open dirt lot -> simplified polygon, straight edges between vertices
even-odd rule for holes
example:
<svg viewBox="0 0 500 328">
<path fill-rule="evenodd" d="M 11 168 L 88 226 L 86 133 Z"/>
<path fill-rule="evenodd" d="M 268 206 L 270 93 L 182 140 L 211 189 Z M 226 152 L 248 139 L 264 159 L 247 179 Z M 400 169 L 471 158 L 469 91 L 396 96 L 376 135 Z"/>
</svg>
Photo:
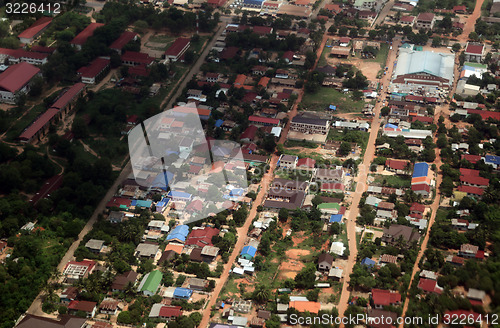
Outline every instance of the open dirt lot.
<svg viewBox="0 0 500 328">
<path fill-rule="evenodd" d="M 381 70 L 381 66 L 379 62 L 365 60 L 354 57 L 350 57 L 347 59 L 327 57 L 326 59 L 328 64 L 335 66 L 341 63 L 351 64 L 360 70 L 366 76 L 368 80 L 373 81 L 377 81 L 377 73 Z"/>
</svg>

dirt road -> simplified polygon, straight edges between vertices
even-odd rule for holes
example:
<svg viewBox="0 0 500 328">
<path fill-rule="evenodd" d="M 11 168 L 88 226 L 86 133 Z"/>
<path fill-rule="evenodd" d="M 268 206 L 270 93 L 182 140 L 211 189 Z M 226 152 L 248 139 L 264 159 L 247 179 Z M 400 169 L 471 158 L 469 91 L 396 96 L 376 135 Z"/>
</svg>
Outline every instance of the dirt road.
<svg viewBox="0 0 500 328">
<path fill-rule="evenodd" d="M 376 19 L 372 25 L 373 26 L 382 25 L 380 24 L 384 23 L 385 19 L 389 13 L 393 6 L 395 2 L 395 0 L 389 0 L 389 1 L 385 3 L 384 7 L 382 9 L 379 13 Z"/>
<path fill-rule="evenodd" d="M 119 176 L 99 203 L 91 217 L 78 236 L 78 239 L 72 243 L 72 244 L 65 254 L 57 267 L 58 272 L 62 272 L 67 262 L 74 259 L 74 253 L 77 248 L 79 244 L 87 233 L 92 230 L 93 224 L 96 222 L 98 215 L 104 211 L 106 203 L 112 198 L 118 187 L 120 183 L 124 181 L 128 175 L 132 172 L 132 168 L 129 162 L 125 168 L 122 171 Z M 26 313 L 36 315 L 44 315 L 42 308 L 43 291 L 40 292 L 26 312 Z M 47 282 L 51 283 L 52 281 Z"/>
<path fill-rule="evenodd" d="M 337 308 L 341 318 L 348 306 L 349 293 L 350 289 L 349 285 L 350 279 L 349 275 L 352 273 L 353 265 L 355 264 L 357 255 L 356 232 L 356 219 L 359 213 L 359 203 L 362 195 L 368 188 L 367 179 L 369 171 L 369 167 L 375 156 L 375 141 L 377 137 L 381 122 L 379 118 L 380 109 L 383 107 L 382 102 L 378 101 L 375 106 L 374 112 L 375 114 L 371 126 L 369 139 L 362 163 L 358 167 L 359 172 L 355 179 L 356 185 L 356 191 L 352 194 L 352 198 L 345 224 L 347 232 L 349 249 L 349 255 L 344 272 L 344 281 L 339 304 Z M 386 89 L 390 81 L 393 65 L 396 59 L 397 49 L 401 43 L 400 39 L 394 41 L 394 47 L 389 52 L 387 64 L 389 71 L 380 82 L 383 86 L 382 90 Z M 381 96 L 377 99 L 386 99 L 385 91 L 381 91 Z"/>
<path fill-rule="evenodd" d="M 469 38 L 469 34 L 473 31 L 474 31 L 474 27 L 477 20 L 480 17 L 481 13 L 481 8 L 484 2 L 484 0 L 476 0 L 476 3 L 475 8 L 472 14 L 468 16 L 467 20 L 466 20 L 464 28 L 462 34 L 458 36 L 458 40 L 462 43 L 467 42 Z"/>
</svg>

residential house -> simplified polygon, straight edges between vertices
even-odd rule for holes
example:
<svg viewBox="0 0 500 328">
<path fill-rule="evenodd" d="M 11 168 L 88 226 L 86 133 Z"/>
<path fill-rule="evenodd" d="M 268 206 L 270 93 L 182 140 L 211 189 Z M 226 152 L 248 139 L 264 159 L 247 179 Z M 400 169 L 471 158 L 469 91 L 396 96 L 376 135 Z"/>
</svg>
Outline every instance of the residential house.
<svg viewBox="0 0 500 328">
<path fill-rule="evenodd" d="M 390 158 L 386 160 L 385 165 L 385 169 L 389 171 L 394 172 L 397 174 L 406 174 L 408 170 L 410 163 L 409 161 L 392 159 L 390 159 Z"/>
<path fill-rule="evenodd" d="M 342 278 L 343 274 L 343 270 L 337 267 L 331 267 L 328 274 L 328 279 L 331 279 L 336 281 L 340 281 Z"/>
<path fill-rule="evenodd" d="M 394 292 L 389 290 L 376 289 L 372 289 L 371 294 L 371 300 L 372 306 L 376 309 L 383 309 L 384 306 L 398 306 L 401 302 L 401 296 L 398 292 Z"/>
<path fill-rule="evenodd" d="M 29 314 L 25 314 L 20 321 L 16 325 L 17 328 L 83 328 L 87 327 L 86 318 L 81 318 L 69 315 L 68 314 L 60 316 L 60 319 L 54 319 L 43 316 L 38 316 Z"/>
<path fill-rule="evenodd" d="M 484 290 L 480 290 L 473 288 L 469 288 L 469 289 L 467 292 L 467 297 L 471 303 L 471 304 L 476 305 L 483 305 L 486 295 L 486 293 Z"/>
<path fill-rule="evenodd" d="M 92 252 L 98 254 L 101 252 L 104 246 L 104 240 L 91 239 L 87 241 L 86 245 L 84 246 Z"/>
<path fill-rule="evenodd" d="M 434 27 L 435 19 L 435 15 L 432 13 L 420 13 L 417 17 L 416 21 L 415 26 L 418 29 L 424 29 L 429 30 L 433 28 Z"/>
<path fill-rule="evenodd" d="M 251 246 L 247 245 L 249 246 L 244 246 L 240 254 L 240 257 L 247 260 L 250 260 L 254 258 L 257 251 L 257 250 L 255 247 Z"/>
<path fill-rule="evenodd" d="M 316 162 L 314 159 L 308 158 L 302 158 L 298 159 L 296 167 L 297 169 L 308 170 L 313 170 L 315 167 Z"/>
<path fill-rule="evenodd" d="M 164 304 L 160 303 L 156 303 L 155 305 L 154 303 L 149 314 L 149 318 L 156 318 L 164 320 L 167 322 L 174 320 L 182 315 L 182 307 L 180 306 L 168 306 Z"/>
<path fill-rule="evenodd" d="M 394 245 L 397 244 L 401 237 L 404 243 L 406 243 L 406 247 L 408 247 L 414 242 L 418 242 L 421 236 L 418 232 L 414 230 L 410 227 L 397 224 L 392 224 L 389 228 L 385 228 L 383 232 L 382 240 L 388 244 Z"/>
<path fill-rule="evenodd" d="M 204 279 L 196 278 L 192 277 L 188 279 L 188 288 L 192 290 L 196 290 L 201 291 L 205 290 L 208 286 L 208 280 Z"/>
<path fill-rule="evenodd" d="M 134 255 L 139 259 L 154 259 L 159 252 L 159 247 L 157 244 L 147 243 L 141 243 L 136 247 Z"/>
<path fill-rule="evenodd" d="M 275 178 L 271 184 L 270 188 L 276 190 L 276 191 L 283 190 L 297 191 L 301 191 L 305 192 L 306 191 L 308 186 L 308 182 L 305 181 L 291 180 L 279 178 Z"/>
<path fill-rule="evenodd" d="M 464 52 L 465 56 L 465 61 L 470 62 L 475 62 L 479 63 L 482 62 L 486 53 L 484 44 L 468 42 Z"/>
<path fill-rule="evenodd" d="M 327 253 L 321 253 L 318 258 L 318 269 L 322 271 L 329 271 L 332 267 L 332 263 L 333 265 L 334 258 L 331 254 Z"/>
<path fill-rule="evenodd" d="M 85 313 L 87 318 L 94 318 L 97 307 L 97 303 L 95 302 L 74 300 L 69 303 L 68 308 L 68 313 L 73 315 L 77 315 L 75 314 L 80 311 Z"/>
<path fill-rule="evenodd" d="M 111 286 L 112 291 L 114 292 L 118 291 L 122 291 L 129 285 L 130 285 L 134 286 L 137 280 L 138 274 L 137 272 L 133 271 L 128 271 L 124 273 L 116 276 Z"/>
<path fill-rule="evenodd" d="M 77 296 L 78 296 L 79 292 L 77 288 L 72 286 L 68 286 L 59 296 L 60 302 L 65 305 L 67 306 L 72 301 L 76 300 Z"/>
<path fill-rule="evenodd" d="M 191 246 L 200 248 L 204 248 L 206 246 L 213 246 L 212 242 L 212 238 L 220 233 L 220 230 L 215 228 L 209 227 L 208 226 L 201 228 L 193 228 L 191 232 L 187 237 L 185 244 L 187 246 Z"/>
<path fill-rule="evenodd" d="M 387 254 L 382 254 L 380 258 L 379 263 L 385 263 L 383 264 L 389 263 L 396 264 L 397 262 L 397 257 L 393 255 Z"/>
<path fill-rule="evenodd" d="M 459 255 L 465 258 L 470 258 L 483 259 L 485 255 L 484 251 L 479 250 L 479 247 L 474 245 L 468 244 L 462 244 L 460 248 Z"/>
<path fill-rule="evenodd" d="M 106 298 L 100 303 L 99 308 L 100 313 L 105 314 L 112 315 L 116 315 L 118 311 L 119 307 L 119 301 L 116 300 L 111 298 Z"/>
<path fill-rule="evenodd" d="M 443 292 L 443 288 L 438 285 L 436 280 L 424 278 L 420 278 L 418 285 L 418 288 L 422 290 L 425 293 L 431 293 L 440 294 Z"/>
<path fill-rule="evenodd" d="M 143 278 L 138 288 L 138 292 L 142 293 L 146 296 L 152 296 L 156 294 L 160 286 L 163 276 L 163 275 L 160 271 L 156 270 L 146 274 Z"/>
<path fill-rule="evenodd" d="M 85 260 L 81 261 L 69 261 L 65 267 L 63 274 L 65 277 L 65 282 L 69 283 L 73 283 L 84 278 L 88 277 L 93 271 L 95 267 L 95 262 L 91 260 Z"/>
<path fill-rule="evenodd" d="M 317 169 L 316 172 L 315 177 L 315 181 L 320 182 L 331 183 L 329 182 L 339 183 L 343 183 L 344 177 L 345 175 L 343 170 L 341 169 Z"/>
<path fill-rule="evenodd" d="M 296 156 L 282 154 L 279 159 L 279 167 L 282 168 L 291 169 L 295 169 L 298 161 L 298 157 Z"/>
</svg>

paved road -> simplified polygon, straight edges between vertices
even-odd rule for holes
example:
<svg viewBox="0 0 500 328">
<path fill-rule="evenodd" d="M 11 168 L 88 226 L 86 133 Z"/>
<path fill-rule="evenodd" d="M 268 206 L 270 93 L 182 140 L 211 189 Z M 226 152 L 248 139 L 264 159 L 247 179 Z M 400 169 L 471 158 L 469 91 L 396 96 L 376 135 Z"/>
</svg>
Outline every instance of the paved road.
<svg viewBox="0 0 500 328">
<path fill-rule="evenodd" d="M 356 190 L 352 195 L 352 200 L 349 209 L 349 213 L 346 222 L 346 227 L 348 239 L 349 251 L 348 261 L 343 273 L 344 279 L 341 295 L 338 307 L 339 316 L 342 317 L 348 306 L 348 301 L 350 294 L 350 288 L 349 284 L 353 266 L 356 262 L 357 253 L 356 234 L 356 219 L 359 213 L 359 203 L 362 195 L 367 189 L 367 179 L 369 171 L 369 167 L 375 156 L 375 141 L 377 137 L 381 122 L 379 118 L 380 109 L 383 107 L 383 103 L 378 101 L 374 110 L 374 118 L 371 125 L 369 138 L 366 151 L 363 158 L 363 162 L 358 167 L 359 172 L 355 179 L 356 185 Z M 401 40 L 394 40 L 393 50 L 389 51 L 387 62 L 389 68 L 388 72 L 381 81 L 383 87 L 380 92 L 379 100 L 386 98 L 386 94 L 383 90 L 388 86 L 392 72 L 393 65 L 396 59 L 397 51 Z M 342 323 L 341 327 L 345 326 Z"/>
<path fill-rule="evenodd" d="M 384 4 L 384 6 L 380 12 L 372 26 L 380 25 L 383 23 L 384 23 L 386 17 L 389 13 L 393 6 L 395 2 L 395 0 L 390 0 Z"/>
<path fill-rule="evenodd" d="M 163 107 L 164 103 L 162 103 L 161 108 L 171 109 L 176 99 L 181 95 L 183 90 L 186 86 L 189 81 L 193 78 L 193 76 L 199 72 L 201 66 L 205 61 L 206 56 L 207 56 L 211 49 L 214 45 L 217 39 L 223 32 L 227 23 L 231 22 L 231 17 L 221 16 L 221 21 L 222 21 L 219 25 L 218 30 L 215 35 L 205 48 L 195 63 L 191 68 L 184 78 L 182 83 L 177 86 L 177 90 L 172 96 L 165 107 Z"/>
<path fill-rule="evenodd" d="M 68 261 L 74 260 L 74 253 L 80 243 L 84 237 L 88 232 L 92 230 L 93 224 L 96 222 L 98 215 L 104 211 L 107 201 L 113 197 L 119 185 L 132 171 L 131 165 L 129 161 L 122 171 L 119 176 L 98 205 L 95 210 L 91 217 L 78 236 L 78 240 L 74 241 L 63 257 L 57 268 L 58 272 L 63 272 L 64 267 Z M 42 306 L 43 290 L 35 299 L 32 304 L 25 313 L 36 315 L 44 315 L 44 312 L 42 310 Z M 52 281 L 47 282 L 51 283 Z"/>
</svg>

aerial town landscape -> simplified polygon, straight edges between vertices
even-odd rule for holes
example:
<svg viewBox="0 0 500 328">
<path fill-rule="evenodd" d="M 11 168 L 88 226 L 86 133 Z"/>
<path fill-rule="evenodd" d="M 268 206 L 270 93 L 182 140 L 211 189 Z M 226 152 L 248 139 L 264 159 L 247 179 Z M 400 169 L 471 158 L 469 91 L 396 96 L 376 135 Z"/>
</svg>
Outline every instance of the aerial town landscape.
<svg viewBox="0 0 500 328">
<path fill-rule="evenodd" d="M 0 328 L 107 328 L 118 327 L 199 328 L 360 327 L 380 328 L 447 327 L 500 327 L 500 0 L 53 0 L 28 2 L 2 1 L 0 11 Z"/>
</svg>

